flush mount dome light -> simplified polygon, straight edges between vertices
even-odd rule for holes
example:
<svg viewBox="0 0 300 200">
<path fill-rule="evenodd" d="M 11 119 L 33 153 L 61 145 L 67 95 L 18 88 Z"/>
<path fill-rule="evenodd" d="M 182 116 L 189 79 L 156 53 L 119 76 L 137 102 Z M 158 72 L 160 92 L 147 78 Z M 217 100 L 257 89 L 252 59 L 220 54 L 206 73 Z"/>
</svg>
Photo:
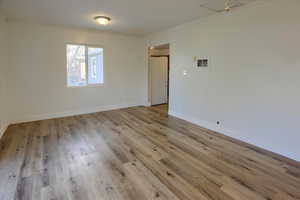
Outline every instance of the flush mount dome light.
<svg viewBox="0 0 300 200">
<path fill-rule="evenodd" d="M 111 18 L 104 16 L 97 16 L 94 18 L 97 22 L 98 23 L 102 25 L 106 25 L 110 23 L 111 19 Z"/>
</svg>

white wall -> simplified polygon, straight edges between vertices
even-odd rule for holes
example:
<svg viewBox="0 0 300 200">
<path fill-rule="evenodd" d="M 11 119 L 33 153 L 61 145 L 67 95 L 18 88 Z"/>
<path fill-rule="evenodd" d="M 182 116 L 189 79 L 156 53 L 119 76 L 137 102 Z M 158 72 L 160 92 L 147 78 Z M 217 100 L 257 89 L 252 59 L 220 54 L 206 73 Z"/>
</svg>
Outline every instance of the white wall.
<svg viewBox="0 0 300 200">
<path fill-rule="evenodd" d="M 6 21 L 5 16 L 0 14 L 0 138 L 7 126 L 8 120 L 7 110 L 8 106 L 7 104 L 6 87 L 6 78 L 5 74 L 8 66 L 7 51 L 8 44 L 7 43 L 7 25 Z"/>
<path fill-rule="evenodd" d="M 10 101 L 13 106 L 13 108 L 10 114 L 12 123 L 63 116 L 68 115 L 93 112 L 121 107 L 131 106 L 144 104 L 147 99 L 146 86 L 146 69 L 144 66 L 143 39 L 141 38 L 118 34 L 96 31 L 55 26 L 33 24 L 9 20 L 9 51 L 10 69 L 8 73 L 9 81 L 8 85 Z M 96 45 L 101 45 L 104 49 L 104 85 L 100 86 L 79 88 L 66 88 L 66 43 L 78 43 Z"/>
<path fill-rule="evenodd" d="M 170 91 L 170 113 L 231 136 L 300 161 L 300 130 L 299 126 L 300 114 L 300 25 L 300 0 L 260 0 L 228 13 L 218 14 L 207 18 L 182 25 L 147 37 L 147 46 L 152 46 L 170 43 L 171 64 L 170 71 L 171 84 Z M 203 56 L 211 58 L 209 68 L 197 68 L 193 60 L 194 56 Z M 216 125 L 217 120 L 221 121 L 221 126 Z M 186 69 L 187 75 L 182 75 Z"/>
</svg>

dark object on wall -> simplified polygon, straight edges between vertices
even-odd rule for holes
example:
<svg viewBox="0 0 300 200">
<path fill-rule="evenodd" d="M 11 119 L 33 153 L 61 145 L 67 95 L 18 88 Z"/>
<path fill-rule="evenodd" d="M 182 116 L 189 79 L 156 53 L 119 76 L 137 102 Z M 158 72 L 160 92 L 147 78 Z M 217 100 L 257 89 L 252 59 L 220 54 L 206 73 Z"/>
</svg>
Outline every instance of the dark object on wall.
<svg viewBox="0 0 300 200">
<path fill-rule="evenodd" d="M 197 67 L 208 67 L 208 59 L 200 59 L 198 60 L 197 61 Z"/>
</svg>

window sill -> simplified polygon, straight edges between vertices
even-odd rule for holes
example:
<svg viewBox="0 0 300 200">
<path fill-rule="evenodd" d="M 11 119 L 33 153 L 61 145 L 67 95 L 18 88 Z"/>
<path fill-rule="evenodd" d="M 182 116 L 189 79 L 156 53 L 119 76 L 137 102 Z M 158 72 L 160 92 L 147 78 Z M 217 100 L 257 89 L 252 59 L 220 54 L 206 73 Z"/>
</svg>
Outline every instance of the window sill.
<svg viewBox="0 0 300 200">
<path fill-rule="evenodd" d="M 82 88 L 92 88 L 104 86 L 104 83 L 100 84 L 93 84 L 82 86 L 68 86 L 66 87 L 72 89 L 73 88 L 77 89 Z"/>
</svg>

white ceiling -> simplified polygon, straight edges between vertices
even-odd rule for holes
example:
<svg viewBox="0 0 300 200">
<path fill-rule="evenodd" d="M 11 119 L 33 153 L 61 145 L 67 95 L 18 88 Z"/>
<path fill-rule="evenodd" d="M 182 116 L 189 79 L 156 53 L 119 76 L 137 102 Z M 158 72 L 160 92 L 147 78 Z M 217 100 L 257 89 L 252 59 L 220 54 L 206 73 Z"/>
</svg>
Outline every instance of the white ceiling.
<svg viewBox="0 0 300 200">
<path fill-rule="evenodd" d="M 224 4 L 225 0 L 0 0 L 0 8 L 4 10 L 8 17 L 42 23 L 73 26 L 118 32 L 139 35 L 143 35 L 161 30 L 190 21 L 213 14 L 215 12 L 201 7 L 203 4 L 208 7 L 218 10 L 224 8 Z M 105 15 L 112 18 L 112 23 L 107 26 L 101 26 L 95 23 L 93 19 L 96 15 Z M 255 0 L 233 0 L 245 3 L 251 2 Z"/>
</svg>

